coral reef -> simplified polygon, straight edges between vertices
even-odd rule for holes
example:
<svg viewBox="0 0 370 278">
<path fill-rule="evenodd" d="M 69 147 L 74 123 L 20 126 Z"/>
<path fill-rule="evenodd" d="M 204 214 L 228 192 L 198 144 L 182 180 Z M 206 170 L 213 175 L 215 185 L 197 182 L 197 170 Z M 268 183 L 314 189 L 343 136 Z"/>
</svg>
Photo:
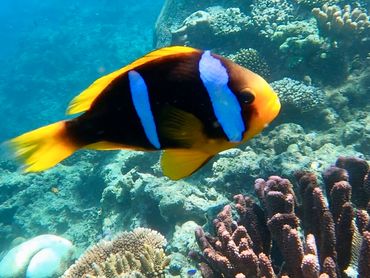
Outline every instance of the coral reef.
<svg viewBox="0 0 370 278">
<path fill-rule="evenodd" d="M 312 13 L 317 21 L 320 33 L 326 40 L 325 52 L 320 55 L 326 59 L 329 56 L 335 57 L 339 62 L 341 59 L 344 69 L 342 76 L 346 76 L 354 63 L 353 60 L 359 59 L 365 59 L 368 54 L 370 46 L 370 17 L 367 10 L 359 5 L 354 7 L 349 4 L 342 6 L 334 5 L 330 5 L 326 3 L 320 8 L 313 8 Z"/>
<path fill-rule="evenodd" d="M 58 277 L 64 272 L 72 260 L 74 252 L 74 245 L 68 240 L 58 236 L 45 234 L 30 239 L 14 247 L 7 253 L 5 255 L 0 262 L 0 277 L 5 278 L 15 278 L 26 277 L 30 278 L 49 277 Z"/>
<path fill-rule="evenodd" d="M 325 4 L 335 4 L 339 2 L 341 0 L 295 0 L 298 4 L 312 8 L 316 7 L 320 7 L 324 5 Z"/>
<path fill-rule="evenodd" d="M 266 79 L 270 76 L 270 69 L 265 60 L 259 53 L 258 51 L 252 48 L 247 48 L 249 49 L 242 49 L 238 50 L 235 54 L 233 54 L 226 56 L 226 57 L 242 66 L 247 68 L 251 70 L 260 75 Z"/>
<path fill-rule="evenodd" d="M 130 232 L 124 232 L 116 236 L 110 241 L 103 240 L 89 249 L 64 273 L 63 278 L 92 277 L 104 277 L 108 278 L 119 277 L 164 277 L 164 270 L 169 263 L 169 259 L 165 254 L 162 248 L 166 243 L 165 238 L 156 231 L 144 228 L 138 228 Z"/>
<path fill-rule="evenodd" d="M 325 183 L 327 196 L 328 195 L 336 194 L 339 189 L 342 193 L 338 196 L 335 196 L 334 203 L 339 197 L 339 201 L 343 204 L 350 201 L 355 204 L 359 208 L 366 209 L 367 206 L 370 199 L 370 185 L 368 181 L 369 177 L 369 164 L 365 160 L 354 157 L 339 157 L 334 165 L 327 169 L 323 174 L 323 178 Z M 349 194 L 351 190 L 352 194 Z"/>
<path fill-rule="evenodd" d="M 324 92 L 318 88 L 303 83 L 286 77 L 280 80 L 272 82 L 271 85 L 278 94 L 282 104 L 285 108 L 285 110 L 290 109 L 298 111 L 299 113 L 303 113 L 311 111 L 316 109 L 317 110 L 323 107 L 324 103 Z"/>
<path fill-rule="evenodd" d="M 268 38 L 272 36 L 275 31 L 277 26 L 286 24 L 294 18 L 294 7 L 289 1 L 285 0 L 276 0 L 272 1 L 266 0 L 260 1 L 254 1 L 251 7 L 251 15 L 253 24 L 255 29 L 257 29 L 259 34 L 264 37 Z"/>
<path fill-rule="evenodd" d="M 194 47 L 203 48 L 215 47 L 215 45 L 222 45 L 222 41 L 226 39 L 235 41 L 238 38 L 246 31 L 251 23 L 249 18 L 238 8 L 224 8 L 220 6 L 208 7 L 205 11 L 200 10 L 193 13 L 184 20 L 179 28 L 173 31 L 171 37 L 171 45 L 190 45 Z"/>
<path fill-rule="evenodd" d="M 254 48 L 264 57 L 271 68 L 273 77 L 279 79 L 285 76 L 296 77 L 310 76 L 325 84 L 339 84 L 344 81 L 352 69 L 353 57 L 360 54 L 360 63 L 363 68 L 369 43 L 367 4 L 360 1 L 351 2 L 342 8 L 334 4 L 342 5 L 342 1 L 289 1 L 285 0 L 263 1 L 217 1 L 210 0 L 187 5 L 184 0 L 178 2 L 167 0 L 156 25 L 157 36 L 156 47 L 172 44 L 183 44 L 205 49 L 212 49 L 216 52 L 236 53 L 240 49 Z M 314 7 L 312 14 L 305 10 Z"/>
<path fill-rule="evenodd" d="M 369 216 L 365 210 L 359 210 L 355 217 L 355 209 L 350 200 L 352 185 L 340 179 L 344 176 L 351 180 L 355 188 L 358 180 L 363 181 L 364 165 L 368 166 L 366 161 L 355 158 L 338 158 L 339 162 L 349 163 L 352 167 L 353 171 L 345 175 L 343 168 L 340 174 L 329 169 L 325 173 L 331 172 L 327 179 L 336 184 L 329 189 L 331 183 L 325 182 L 326 189 L 329 193 L 330 199 L 328 206 L 316 176 L 313 173 L 302 171 L 296 173 L 298 187 L 296 193 L 289 180 L 272 175 L 267 181 L 258 178 L 255 182 L 255 191 L 259 201 L 259 205 L 251 198 L 240 194 L 233 197 L 236 203 L 235 207 L 239 216 L 236 222 L 232 219 L 231 206 L 226 205 L 213 222 L 216 232 L 216 236 L 207 235 L 200 226 L 194 231 L 201 253 L 192 252 L 191 256 L 200 262 L 200 267 L 203 277 L 272 277 L 284 275 L 288 277 L 332 277 L 354 277 L 359 273 L 368 273 L 368 240 L 368 232 L 370 227 Z M 301 241 L 300 232 L 302 228 L 306 241 Z M 354 159 L 357 163 L 351 164 Z"/>
<path fill-rule="evenodd" d="M 190 15 L 199 11 L 203 12 L 207 12 L 206 9 L 210 7 L 216 7 L 214 6 L 222 7 L 222 9 L 235 8 L 239 6 L 242 10 L 245 5 L 239 5 L 241 0 L 212 0 L 204 1 L 190 0 L 184 1 L 170 0 L 166 0 L 164 4 L 161 12 L 159 16 L 155 25 L 155 33 L 154 44 L 156 48 L 170 45 L 171 41 L 178 40 L 173 38 L 173 33 L 177 36 L 175 32 L 183 27 L 187 28 L 185 23 L 186 20 Z M 229 19 L 234 20 L 230 16 Z M 242 13 L 245 11 L 241 10 L 241 11 Z"/>
<path fill-rule="evenodd" d="M 369 1 L 363 0 L 274 0 L 270 1 L 240 0 L 166 0 L 156 26 L 154 43 L 152 47 L 152 23 L 160 2 L 127 0 L 133 5 L 107 5 L 101 1 L 87 6 L 80 1 L 72 5 L 61 5 L 56 17 L 57 22 L 43 14 L 36 18 L 29 30 L 22 30 L 23 39 L 18 50 L 3 63 L 0 88 L 3 117 L 7 119 L 0 136 L 9 137 L 41 123 L 59 119 L 69 98 L 99 76 L 120 67 L 151 49 L 176 43 L 205 48 L 234 59 L 265 77 L 265 62 L 269 70 L 268 80 L 280 82 L 285 77 L 291 78 L 285 82 L 297 86 L 283 90 L 287 97 L 296 89 L 302 94 L 293 102 L 284 101 L 282 112 L 277 120 L 261 134 L 239 148 L 226 151 L 216 156 L 200 171 L 192 177 L 176 182 L 164 178 L 159 170 L 159 153 L 128 152 L 124 151 L 100 154 L 88 151 L 76 155 L 50 171 L 38 174 L 22 175 L 15 164 L 0 158 L 0 258 L 20 237 L 31 238 L 39 234 L 54 233 L 69 239 L 82 251 L 102 238 L 109 241 L 115 232 L 143 226 L 160 231 L 169 240 L 168 251 L 172 260 L 167 270 L 171 276 L 187 277 L 187 270 L 195 268 L 186 255 L 196 245 L 192 230 L 198 224 L 207 230 L 217 214 L 235 194 L 252 195 L 254 180 L 276 174 L 293 181 L 293 171 L 303 169 L 315 173 L 321 185 L 321 173 L 341 155 L 370 159 L 370 121 L 368 95 L 370 84 L 368 34 L 353 30 L 354 38 L 326 28 L 311 10 L 317 8 L 324 12 L 323 4 L 340 6 L 340 18 L 344 18 L 346 4 L 352 23 L 358 20 L 352 17 L 360 10 L 368 16 Z M 325 220 L 339 227 L 351 227 L 348 215 L 355 215 L 356 227 L 365 234 L 369 217 L 365 209 L 369 179 L 368 175 L 365 182 L 356 186 L 348 177 L 340 180 L 331 200 L 330 191 L 325 190 L 333 220 Z M 246 212 L 244 225 L 250 238 L 256 243 L 244 250 L 249 254 L 251 249 L 258 258 L 259 270 L 267 277 L 273 267 L 276 273 L 282 262 L 276 259 L 279 245 L 259 244 L 269 239 L 259 237 L 270 235 L 265 219 L 256 217 L 250 220 L 256 228 L 249 227 Z M 337 259 L 317 259 L 315 248 L 322 248 L 319 235 L 315 245 L 309 233 L 306 240 L 301 239 L 304 253 L 301 270 L 293 267 L 290 271 L 308 273 L 314 277 L 318 272 L 316 267 L 320 264 L 330 276 L 334 276 L 333 266 L 348 264 L 348 259 L 337 257 L 343 251 L 336 247 Z M 293 211 L 300 220 L 298 235 L 306 225 L 302 219 L 300 193 L 296 190 L 297 205 Z M 229 261 L 244 259 L 240 252 L 226 257 Z M 286 237 L 295 242 L 295 232 L 285 228 Z M 370 271 L 363 267 L 359 272 L 366 277 Z M 369 244 L 364 240 L 361 248 L 367 252 Z M 268 210 L 281 209 L 279 201 L 276 206 L 269 206 Z M 280 197 L 271 193 L 267 200 Z M 59 22 L 63 22 L 63 28 L 54 28 Z M 343 209 L 333 210 L 332 201 L 335 207 L 341 205 Z M 101 272 L 107 271 L 104 265 L 100 265 Z M 243 243 L 233 241 L 242 249 Z M 335 239 L 345 242 L 338 234 Z M 351 209 L 347 202 L 358 208 Z M 343 166 L 335 165 L 339 168 L 350 170 Z M 229 231 L 228 236 L 233 237 L 233 231 Z M 365 261 L 368 257 L 362 256 L 360 260 Z M 349 248 L 347 242 L 342 248 Z"/>
<path fill-rule="evenodd" d="M 98 154 L 87 153 L 82 155 L 77 155 L 56 168 L 38 175 L 24 175 L 16 170 L 17 165 L 10 163 L 0 169 L 1 180 L 0 185 L 1 190 L 0 199 L 0 217 L 1 221 L 0 228 L 0 249 L 7 249 L 10 242 L 15 238 L 21 236 L 27 238 L 46 233 L 56 234 L 71 239 L 75 245 L 86 247 L 94 241 L 99 232 L 98 227 L 99 208 L 97 207 L 103 186 L 98 174 L 99 166 L 93 171 L 96 161 L 104 157 Z M 53 186 L 59 189 L 57 194 L 52 191 Z"/>
<path fill-rule="evenodd" d="M 370 38 L 370 23 L 369 16 L 365 11 L 360 8 L 353 8 L 349 5 L 345 5 L 343 9 L 336 5 L 330 5 L 327 3 L 320 8 L 315 8 L 311 11 L 317 20 L 321 31 L 335 39 L 350 39 L 352 44 L 354 39 L 359 42 L 367 40 Z"/>
</svg>

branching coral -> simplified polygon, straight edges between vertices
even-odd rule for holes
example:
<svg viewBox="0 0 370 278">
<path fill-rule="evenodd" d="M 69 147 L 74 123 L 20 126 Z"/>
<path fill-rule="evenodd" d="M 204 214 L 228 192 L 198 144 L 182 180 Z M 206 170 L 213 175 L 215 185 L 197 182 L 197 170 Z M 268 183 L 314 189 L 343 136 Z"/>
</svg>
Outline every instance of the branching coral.
<svg viewBox="0 0 370 278">
<path fill-rule="evenodd" d="M 260 55 L 258 51 L 252 48 L 247 48 L 249 49 L 242 48 L 244 49 L 240 49 L 234 54 L 227 56 L 227 58 L 255 72 L 265 78 L 268 78 L 270 75 L 270 69 L 264 58 Z"/>
<path fill-rule="evenodd" d="M 327 194 L 332 196 L 335 198 L 330 202 L 340 202 L 343 203 L 351 201 L 359 208 L 365 209 L 368 204 L 370 197 L 369 169 L 369 165 L 365 160 L 354 157 L 339 157 L 334 166 L 329 167 L 323 174 L 325 185 L 327 190 Z M 336 192 L 340 191 L 340 193 Z"/>
<path fill-rule="evenodd" d="M 169 263 L 169 259 L 165 254 L 162 248 L 166 243 L 165 238 L 157 232 L 149 229 L 142 228 L 138 228 L 130 232 L 125 232 L 117 236 L 111 241 L 102 241 L 88 250 L 64 273 L 63 278 L 67 278 L 88 277 L 92 278 L 97 277 L 102 278 L 125 277 L 164 277 L 164 270 Z"/>
<path fill-rule="evenodd" d="M 253 250 L 253 241 L 247 232 L 245 227 L 241 225 L 237 226 L 233 223 L 231 213 L 231 207 L 226 205 L 222 212 L 220 212 L 214 223 L 217 233 L 217 237 L 212 237 L 203 233 L 203 229 L 199 227 L 195 232 L 198 244 L 203 251 L 203 265 L 205 262 L 208 267 L 204 265 L 202 267 L 207 269 L 207 272 L 213 274 L 209 277 L 217 277 L 222 274 L 227 276 L 222 277 L 255 277 L 257 274 L 258 265 L 263 263 L 267 271 L 271 272 L 272 268 L 268 264 L 264 264 L 266 256 L 261 255 L 260 259 Z"/>
<path fill-rule="evenodd" d="M 198 259 L 202 264 L 201 270 L 204 277 L 275 277 L 279 276 L 292 277 L 354 277 L 359 272 L 362 278 L 369 274 L 369 232 L 370 226 L 368 213 L 364 210 L 356 211 L 351 202 L 351 185 L 347 182 L 340 182 L 333 186 L 329 193 L 331 202 L 329 207 L 315 175 L 309 172 L 297 172 L 296 177 L 298 182 L 297 197 L 290 182 L 277 176 L 272 176 L 266 181 L 258 178 L 255 183 L 255 190 L 261 205 L 256 204 L 250 197 L 239 195 L 234 197 L 239 218 L 236 223 L 233 220 L 230 206 L 226 206 L 214 222 L 216 230 L 216 237 L 208 235 L 200 227 L 196 230 L 195 234 L 202 253 L 198 254 Z M 349 174 L 349 180 L 356 180 L 355 175 Z M 301 240 L 301 230 L 304 234 L 305 240 Z M 245 262 L 241 263 L 244 258 Z"/>
<path fill-rule="evenodd" d="M 370 25 L 369 16 L 366 11 L 359 8 L 352 9 L 350 5 L 345 5 L 343 9 L 336 5 L 332 5 L 324 4 L 321 9 L 319 8 L 315 8 L 311 11 L 316 19 L 317 19 L 319 26 L 323 33 L 335 39 L 342 39 L 359 40 L 361 41 L 370 39 Z"/>
</svg>

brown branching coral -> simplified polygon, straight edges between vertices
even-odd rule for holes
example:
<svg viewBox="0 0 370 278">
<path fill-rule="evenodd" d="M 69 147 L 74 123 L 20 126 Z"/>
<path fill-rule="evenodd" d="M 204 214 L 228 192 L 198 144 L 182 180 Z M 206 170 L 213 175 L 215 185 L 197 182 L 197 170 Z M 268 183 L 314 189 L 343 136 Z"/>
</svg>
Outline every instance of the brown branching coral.
<svg viewBox="0 0 370 278">
<path fill-rule="evenodd" d="M 138 228 L 130 232 L 123 232 L 110 241 L 102 241 L 88 250 L 64 273 L 63 278 L 76 278 L 80 277 L 91 278 L 111 278 L 134 277 L 164 277 L 164 270 L 169 263 L 169 259 L 165 254 L 162 248 L 166 243 L 165 238 L 157 232 L 149 229 L 142 228 Z"/>
<path fill-rule="evenodd" d="M 207 264 L 207 274 L 205 275 L 202 268 L 201 269 L 204 277 L 256 277 L 259 272 L 259 264 L 266 274 L 271 273 L 272 268 L 266 256 L 260 255 L 259 257 L 253 250 L 253 243 L 245 227 L 240 225 L 238 226 L 233 222 L 231 212 L 231 206 L 226 206 L 219 214 L 214 223 L 218 237 L 211 237 L 210 235 L 206 235 L 200 226 L 195 232 L 195 233 L 198 244 L 203 251 L 203 255 L 201 255 L 202 261 Z M 266 276 L 270 278 L 275 276 Z"/>
<path fill-rule="evenodd" d="M 333 201 L 345 202 L 351 200 L 356 206 L 356 207 L 364 209 L 368 204 L 370 197 L 370 183 L 368 183 L 369 175 L 369 165 L 365 160 L 354 157 L 339 157 L 334 166 L 329 167 L 323 174 L 323 177 L 326 189 L 327 195 L 333 197 L 329 199 L 329 204 Z M 348 191 L 348 185 L 351 189 L 351 195 Z M 347 192 L 341 193 L 335 191 L 345 191 Z M 336 187 L 334 192 L 332 187 Z M 345 182 L 349 182 L 347 186 Z M 338 196 L 338 194 L 342 195 Z"/>
<path fill-rule="evenodd" d="M 351 201 L 352 187 L 348 180 L 364 180 L 364 165 L 362 161 L 361 166 L 356 173 L 362 172 L 359 178 L 353 179 L 351 172 L 336 171 L 327 171 L 335 174 L 327 177 L 331 182 L 328 199 L 332 200 L 329 207 L 316 176 L 309 172 L 300 172 L 296 174 L 298 198 L 296 197 L 292 184 L 287 180 L 273 175 L 266 181 L 258 178 L 255 183 L 255 190 L 260 202 L 256 204 L 250 197 L 239 195 L 233 197 L 236 203 L 235 208 L 240 218 L 233 222 L 231 206 L 227 205 L 214 222 L 216 233 L 215 237 L 206 233 L 199 227 L 196 232 L 196 237 L 202 253 L 198 253 L 198 259 L 202 264 L 201 270 L 203 277 L 299 277 L 310 278 L 339 277 L 353 277 L 354 273 L 359 273 L 361 277 L 368 277 L 370 269 L 369 264 L 370 237 L 369 230 L 369 214 L 364 210 L 356 210 Z M 306 240 L 301 240 L 303 232 Z M 353 161 L 347 157 L 344 161 Z M 340 181 L 344 177 L 348 181 Z M 343 162 L 343 157 L 338 160 Z M 336 166 L 342 166 L 339 162 Z M 202 272 L 206 269 L 207 273 Z"/>
<path fill-rule="evenodd" d="M 370 277 L 370 231 L 365 231 L 363 234 L 363 239 L 361 247 L 361 251 L 360 251 L 362 255 L 359 260 L 359 277 Z"/>
</svg>

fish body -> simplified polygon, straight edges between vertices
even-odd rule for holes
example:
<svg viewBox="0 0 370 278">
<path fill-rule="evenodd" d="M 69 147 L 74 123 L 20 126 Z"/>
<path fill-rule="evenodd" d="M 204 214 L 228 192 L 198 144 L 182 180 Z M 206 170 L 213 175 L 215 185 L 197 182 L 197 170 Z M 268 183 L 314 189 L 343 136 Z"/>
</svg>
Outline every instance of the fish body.
<svg viewBox="0 0 370 278">
<path fill-rule="evenodd" d="M 196 274 L 197 270 L 195 269 L 190 269 L 187 271 L 187 275 L 188 277 L 192 277 Z"/>
<path fill-rule="evenodd" d="M 83 113 L 74 119 L 59 122 L 24 134 L 11 140 L 10 144 L 15 150 L 16 156 L 20 158 L 26 166 L 25 171 L 40 171 L 51 167 L 81 148 L 102 150 L 123 149 L 150 151 L 165 150 L 161 162 L 164 174 L 175 180 L 191 175 L 217 153 L 241 144 L 260 132 L 276 117 L 280 109 L 279 99 L 265 80 L 256 74 L 238 65 L 227 59 L 212 53 L 187 47 L 167 47 L 150 53 L 122 69 L 102 77 L 95 82 L 72 101 L 67 111 L 68 114 Z"/>
</svg>

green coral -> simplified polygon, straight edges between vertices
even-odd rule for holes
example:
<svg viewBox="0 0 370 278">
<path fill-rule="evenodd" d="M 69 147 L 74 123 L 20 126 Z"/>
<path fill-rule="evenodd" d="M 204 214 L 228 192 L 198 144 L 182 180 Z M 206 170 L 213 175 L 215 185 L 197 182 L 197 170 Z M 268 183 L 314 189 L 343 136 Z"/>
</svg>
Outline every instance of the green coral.
<svg viewBox="0 0 370 278">
<path fill-rule="evenodd" d="M 260 55 L 258 51 L 252 48 L 243 48 L 238 50 L 235 54 L 228 55 L 227 58 L 228 58 L 233 61 L 240 65 L 249 69 L 267 79 L 270 75 L 270 69 L 264 58 Z"/>
<path fill-rule="evenodd" d="M 137 277 L 160 278 L 164 277 L 164 270 L 168 265 L 170 261 L 164 252 L 162 246 L 166 244 L 165 238 L 157 232 L 149 229 L 142 228 L 138 228 L 130 232 L 123 232 L 111 241 L 102 241 L 88 250 L 64 273 L 63 278 L 76 278 L 80 277 L 89 278 L 120 278 Z"/>
</svg>

